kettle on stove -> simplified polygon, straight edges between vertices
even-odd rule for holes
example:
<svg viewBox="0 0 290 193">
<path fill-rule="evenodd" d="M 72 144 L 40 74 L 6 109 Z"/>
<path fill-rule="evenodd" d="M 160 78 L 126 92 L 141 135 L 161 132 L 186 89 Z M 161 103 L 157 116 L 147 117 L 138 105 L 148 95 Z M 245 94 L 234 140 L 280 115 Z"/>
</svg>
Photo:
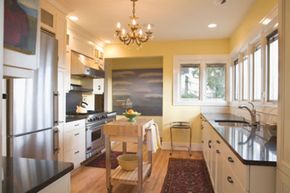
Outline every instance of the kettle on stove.
<svg viewBox="0 0 290 193">
<path fill-rule="evenodd" d="M 86 108 L 88 105 L 88 103 L 87 103 L 83 101 L 82 100 L 81 105 L 77 105 L 76 108 L 76 113 L 84 114 L 87 113 L 87 109 Z"/>
</svg>

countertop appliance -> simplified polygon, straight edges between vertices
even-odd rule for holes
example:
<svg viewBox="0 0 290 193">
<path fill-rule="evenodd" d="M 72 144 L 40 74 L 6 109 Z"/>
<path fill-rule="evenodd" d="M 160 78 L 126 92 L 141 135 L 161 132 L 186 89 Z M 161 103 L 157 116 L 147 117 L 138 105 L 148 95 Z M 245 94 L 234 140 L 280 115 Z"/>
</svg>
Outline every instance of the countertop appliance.
<svg viewBox="0 0 290 193">
<path fill-rule="evenodd" d="M 56 160 L 59 148 L 58 139 L 58 102 L 57 79 L 57 68 L 58 54 L 57 40 L 49 33 L 42 31 L 40 38 L 40 54 L 39 67 L 36 71 L 35 69 L 33 78 L 29 79 L 7 79 L 7 100 L 8 104 L 7 109 L 8 112 L 7 145 L 8 156 L 15 157 L 21 157 L 41 159 L 52 160 L 50 159 Z"/>
<path fill-rule="evenodd" d="M 71 74 L 72 76 L 83 77 L 100 78 L 104 78 L 105 73 L 103 69 L 91 58 L 75 51 L 72 51 L 71 54 Z"/>
</svg>

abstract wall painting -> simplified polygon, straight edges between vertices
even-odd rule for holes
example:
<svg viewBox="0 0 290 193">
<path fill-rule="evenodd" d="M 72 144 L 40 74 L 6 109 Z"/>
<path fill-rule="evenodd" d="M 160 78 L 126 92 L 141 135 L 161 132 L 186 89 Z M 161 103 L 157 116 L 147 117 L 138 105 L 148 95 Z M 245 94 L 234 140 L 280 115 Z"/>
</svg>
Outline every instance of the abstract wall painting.
<svg viewBox="0 0 290 193">
<path fill-rule="evenodd" d="M 162 69 L 132 69 L 128 70 L 112 70 L 112 83 L 113 105 L 113 110 L 117 112 L 120 116 L 128 108 L 132 108 L 146 116 L 162 116 L 163 80 L 163 73 Z"/>
<path fill-rule="evenodd" d="M 38 10 L 39 0 L 5 0 L 4 5 L 5 6 L 4 11 L 4 47 L 13 50 L 27 54 L 34 55 L 36 50 L 37 30 L 38 16 Z"/>
</svg>

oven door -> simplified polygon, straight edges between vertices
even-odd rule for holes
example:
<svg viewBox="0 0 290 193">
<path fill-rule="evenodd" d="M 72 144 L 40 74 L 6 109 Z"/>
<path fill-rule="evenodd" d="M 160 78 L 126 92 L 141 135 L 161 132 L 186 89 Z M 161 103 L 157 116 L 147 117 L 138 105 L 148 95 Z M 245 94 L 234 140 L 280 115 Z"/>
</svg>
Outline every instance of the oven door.
<svg viewBox="0 0 290 193">
<path fill-rule="evenodd" d="M 86 157 L 88 158 L 99 152 L 104 149 L 105 145 L 105 140 L 103 130 L 103 125 L 105 124 L 96 123 L 95 124 L 91 124 L 87 125 L 87 133 L 86 148 L 86 152 L 87 156 Z"/>
</svg>

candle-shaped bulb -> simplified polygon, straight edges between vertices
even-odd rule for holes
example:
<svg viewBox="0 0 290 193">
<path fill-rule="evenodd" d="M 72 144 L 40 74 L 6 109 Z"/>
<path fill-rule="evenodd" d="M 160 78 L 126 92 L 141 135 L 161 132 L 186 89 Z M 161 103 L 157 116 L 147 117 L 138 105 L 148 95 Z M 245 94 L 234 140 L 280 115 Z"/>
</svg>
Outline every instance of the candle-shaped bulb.
<svg viewBox="0 0 290 193">
<path fill-rule="evenodd" d="M 116 29 L 121 29 L 121 23 L 119 21 L 116 26 L 118 28 Z"/>
<path fill-rule="evenodd" d="M 136 19 L 134 17 L 132 20 L 132 25 L 134 25 L 134 27 L 137 23 Z"/>
<path fill-rule="evenodd" d="M 151 25 L 152 24 L 148 24 L 147 26 L 147 30 L 150 31 L 151 31 L 152 28 Z"/>
<path fill-rule="evenodd" d="M 139 31 L 139 35 L 142 36 L 143 36 L 143 32 L 141 28 Z"/>
<path fill-rule="evenodd" d="M 126 31 L 123 27 L 122 32 L 123 37 L 126 33 Z"/>
</svg>

